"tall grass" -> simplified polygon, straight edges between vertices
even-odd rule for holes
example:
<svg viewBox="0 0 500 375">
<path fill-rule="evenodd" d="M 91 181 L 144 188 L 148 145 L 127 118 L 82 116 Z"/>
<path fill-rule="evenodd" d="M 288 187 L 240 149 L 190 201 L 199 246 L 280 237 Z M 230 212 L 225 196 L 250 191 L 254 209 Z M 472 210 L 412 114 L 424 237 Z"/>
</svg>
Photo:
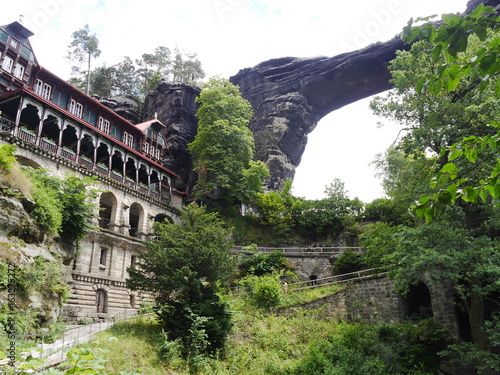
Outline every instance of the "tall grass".
<svg viewBox="0 0 500 375">
<path fill-rule="evenodd" d="M 295 313 L 293 317 L 278 315 L 274 313 L 267 313 L 252 306 L 237 296 L 232 296 L 232 302 L 234 327 L 228 339 L 225 351 L 214 357 L 196 364 L 196 371 L 193 370 L 193 364 L 185 362 L 176 351 L 174 342 L 165 344 L 165 338 L 158 322 L 152 317 L 145 317 L 118 323 L 109 330 L 102 333 L 98 337 L 101 347 L 109 349 L 107 369 L 113 372 L 140 369 L 143 374 L 176 374 L 180 375 L 194 373 L 216 375 L 234 375 L 285 374 L 290 372 L 306 355 L 310 344 L 315 340 L 329 337 L 337 331 L 337 323 L 318 319 L 314 312 Z M 172 351 L 167 355 L 160 355 L 165 346 L 171 347 Z M 111 341 L 103 340 L 114 336 L 119 340 Z"/>
</svg>

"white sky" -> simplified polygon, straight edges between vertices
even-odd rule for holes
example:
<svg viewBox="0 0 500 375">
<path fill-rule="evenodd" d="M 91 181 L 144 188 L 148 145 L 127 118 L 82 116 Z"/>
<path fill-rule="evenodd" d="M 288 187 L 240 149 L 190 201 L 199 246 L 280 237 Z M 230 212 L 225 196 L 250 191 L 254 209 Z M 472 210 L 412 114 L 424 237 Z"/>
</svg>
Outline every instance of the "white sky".
<svg viewBox="0 0 500 375">
<path fill-rule="evenodd" d="M 399 33 L 410 17 L 465 11 L 467 0 L 359 0 L 355 2 L 332 0 L 200 0 L 181 1 L 165 0 L 23 0 L 6 4 L 2 8 L 0 24 L 8 24 L 24 16 L 24 24 L 36 34 L 30 39 L 39 63 L 62 78 L 69 78 L 70 67 L 65 57 L 72 32 L 87 24 L 98 37 L 102 54 L 94 66 L 103 64 L 112 65 L 122 60 L 125 55 L 136 59 L 144 53 L 152 53 L 157 46 L 165 46 L 173 49 L 176 44 L 187 52 L 196 52 L 208 76 L 219 75 L 228 78 L 242 69 L 272 58 L 291 56 L 297 57 L 330 56 L 364 47 L 374 42 L 387 40 Z M 311 199 L 322 199 L 325 186 L 335 178 L 341 178 L 352 197 L 358 197 L 366 202 L 382 196 L 380 182 L 374 177 L 375 171 L 370 164 L 377 153 L 382 153 L 395 139 L 400 127 L 394 124 L 387 124 L 382 128 L 377 127 L 378 118 L 372 115 L 368 107 L 369 100 L 362 100 L 334 112 L 322 119 L 315 130 L 310 134 L 308 144 L 294 180 L 294 194 Z"/>
</svg>

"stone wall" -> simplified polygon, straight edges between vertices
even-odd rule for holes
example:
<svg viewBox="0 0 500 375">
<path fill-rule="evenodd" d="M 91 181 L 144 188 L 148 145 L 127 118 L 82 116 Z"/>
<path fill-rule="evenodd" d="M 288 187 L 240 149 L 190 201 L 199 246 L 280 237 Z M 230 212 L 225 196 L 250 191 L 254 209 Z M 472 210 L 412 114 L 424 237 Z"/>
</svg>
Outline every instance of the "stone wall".
<svg viewBox="0 0 500 375">
<path fill-rule="evenodd" d="M 309 310 L 316 310 L 320 317 L 330 319 L 342 319 L 349 322 L 392 323 L 397 323 L 402 321 L 404 316 L 404 310 L 401 298 L 393 289 L 393 281 L 383 277 L 374 277 L 356 282 L 349 282 L 341 291 L 326 297 L 298 306 L 302 309 Z"/>
</svg>

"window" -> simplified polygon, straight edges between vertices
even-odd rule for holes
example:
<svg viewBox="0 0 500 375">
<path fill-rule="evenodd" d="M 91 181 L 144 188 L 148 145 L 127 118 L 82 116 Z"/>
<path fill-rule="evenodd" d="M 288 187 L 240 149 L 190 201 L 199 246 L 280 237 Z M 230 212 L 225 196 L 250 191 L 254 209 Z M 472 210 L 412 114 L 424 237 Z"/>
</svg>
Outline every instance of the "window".
<svg viewBox="0 0 500 375">
<path fill-rule="evenodd" d="M 40 79 L 37 79 L 34 86 L 34 92 L 39 95 L 42 95 L 43 83 Z"/>
<path fill-rule="evenodd" d="M 102 266 L 106 266 L 107 258 L 107 249 L 101 249 L 100 256 L 100 265 Z"/>
<path fill-rule="evenodd" d="M 99 119 L 98 125 L 98 129 L 102 131 L 107 134 L 111 133 L 110 132 L 110 122 L 107 120 L 101 117 Z"/>
<path fill-rule="evenodd" d="M 150 144 L 146 143 L 144 145 L 144 153 L 147 154 L 149 153 L 149 145 Z"/>
<path fill-rule="evenodd" d="M 2 64 L 2 68 L 10 73 L 12 71 L 13 63 L 13 59 L 7 56 L 5 56 Z"/>
<path fill-rule="evenodd" d="M 160 149 L 157 148 L 156 151 L 156 156 L 155 154 L 156 158 L 156 159 L 160 159 Z"/>
<path fill-rule="evenodd" d="M 13 38 L 12 37 L 10 41 L 10 45 L 13 49 L 17 50 L 18 46 L 19 46 L 19 42 Z"/>
<path fill-rule="evenodd" d="M 126 145 L 130 147 L 133 147 L 133 135 L 130 134 L 126 132 L 124 132 L 123 137 L 123 143 Z"/>
<path fill-rule="evenodd" d="M 77 102 L 73 99 L 70 100 L 69 112 L 80 118 L 82 118 L 83 112 L 83 105 Z"/>
<path fill-rule="evenodd" d="M 132 255 L 131 258 L 131 262 L 130 266 L 133 267 L 134 267 L 137 262 L 137 257 L 136 255 Z"/>
<path fill-rule="evenodd" d="M 44 84 L 43 86 L 42 97 L 48 100 L 50 100 L 51 92 L 51 86 L 45 83 Z"/>
<path fill-rule="evenodd" d="M 14 76 L 20 79 L 23 79 L 25 68 L 20 64 L 16 64 L 14 72 Z"/>
<path fill-rule="evenodd" d="M 152 145 L 151 144 L 150 150 L 150 154 L 153 158 L 155 154 L 155 147 Z"/>
</svg>

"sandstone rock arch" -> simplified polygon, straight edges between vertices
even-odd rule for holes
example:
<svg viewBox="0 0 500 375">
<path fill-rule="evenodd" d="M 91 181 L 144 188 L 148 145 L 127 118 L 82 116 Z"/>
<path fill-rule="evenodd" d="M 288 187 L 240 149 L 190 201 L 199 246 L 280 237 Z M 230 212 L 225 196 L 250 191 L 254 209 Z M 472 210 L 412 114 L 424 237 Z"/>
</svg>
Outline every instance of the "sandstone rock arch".
<svg viewBox="0 0 500 375">
<path fill-rule="evenodd" d="M 388 64 L 395 56 L 396 51 L 409 48 L 397 36 L 390 40 L 369 46 L 363 49 L 330 57 L 300 58 L 291 57 L 279 58 L 263 62 L 251 68 L 242 69 L 234 76 L 230 78 L 233 83 L 239 86 L 244 98 L 250 102 L 254 110 L 254 116 L 249 127 L 255 134 L 256 152 L 255 159 L 264 161 L 269 167 L 272 176 L 268 188 L 273 189 L 281 188 L 285 179 L 293 177 L 307 143 L 307 135 L 312 132 L 322 117 L 333 111 L 356 101 L 387 90 L 393 86 L 389 83 L 390 74 L 387 69 Z M 480 2 L 499 8 L 500 0 L 469 0 L 465 13 L 471 12 Z"/>
</svg>

